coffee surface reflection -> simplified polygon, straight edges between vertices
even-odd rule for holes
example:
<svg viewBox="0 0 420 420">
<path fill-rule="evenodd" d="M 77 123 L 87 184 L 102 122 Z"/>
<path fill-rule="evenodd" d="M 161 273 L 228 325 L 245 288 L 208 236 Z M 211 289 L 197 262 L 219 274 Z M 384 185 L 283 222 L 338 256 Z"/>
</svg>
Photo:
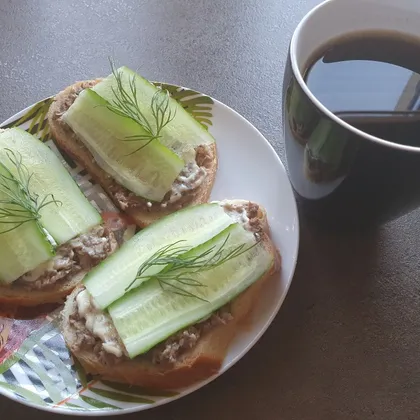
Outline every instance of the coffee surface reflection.
<svg viewBox="0 0 420 420">
<path fill-rule="evenodd" d="M 392 142 L 409 145 L 420 146 L 420 39 L 393 32 L 372 31 L 352 34 L 334 40 L 313 55 L 303 75 L 308 87 L 318 100 L 338 117 L 365 132 Z"/>
</svg>

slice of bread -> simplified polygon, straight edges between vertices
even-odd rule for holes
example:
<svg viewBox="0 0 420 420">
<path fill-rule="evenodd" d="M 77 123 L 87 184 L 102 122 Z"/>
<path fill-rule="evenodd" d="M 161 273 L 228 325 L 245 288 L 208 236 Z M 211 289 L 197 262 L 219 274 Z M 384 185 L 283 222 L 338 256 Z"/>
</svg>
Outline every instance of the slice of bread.
<svg viewBox="0 0 420 420">
<path fill-rule="evenodd" d="M 57 95 L 49 110 L 48 117 L 51 135 L 59 146 L 63 150 L 78 163 L 87 170 L 94 180 L 100 184 L 117 206 L 131 216 L 138 226 L 145 227 L 157 220 L 179 209 L 177 203 L 163 207 L 158 203 L 149 208 L 145 199 L 134 195 L 108 175 L 97 163 L 90 152 L 81 140 L 61 118 L 66 111 L 74 102 L 81 90 L 91 87 L 100 82 L 101 78 L 87 81 L 78 82 L 68 87 Z M 203 183 L 197 188 L 188 193 L 182 203 L 183 207 L 207 202 L 214 184 L 218 164 L 216 144 L 208 145 L 208 157 L 203 164 L 207 171 L 207 175 Z M 129 196 L 130 206 L 128 207 L 121 203 L 120 195 Z"/>
<path fill-rule="evenodd" d="M 0 286 L 0 305 L 25 306 L 36 306 L 49 303 L 64 303 L 66 296 L 70 294 L 81 282 L 89 270 L 80 270 L 73 274 L 68 275 L 62 279 L 51 285 L 37 289 L 29 289 L 22 285 L 14 283 L 8 286 Z M 116 246 L 120 243 L 127 227 L 127 223 L 125 219 L 115 214 L 112 219 L 105 220 L 104 224 L 112 236 L 112 239 Z M 98 259 L 97 263 L 101 262 Z"/>
<path fill-rule="evenodd" d="M 260 206 L 258 217 L 261 223 L 261 238 L 264 245 L 274 257 L 274 262 L 266 274 L 253 284 L 230 303 L 229 311 L 232 316 L 231 320 L 225 324 L 215 326 L 201 336 L 196 346 L 186 352 L 173 364 L 168 367 L 155 364 L 143 357 L 138 357 L 132 360 L 127 359 L 115 364 L 104 364 L 100 358 L 94 352 L 81 349 L 77 342 L 77 336 L 69 320 L 74 310 L 76 297 L 80 290 L 76 289 L 68 298 L 62 313 L 62 328 L 65 340 L 73 355 L 80 361 L 86 372 L 96 375 L 105 380 L 160 389 L 173 389 L 188 386 L 217 374 L 222 365 L 230 344 L 238 330 L 249 323 L 251 313 L 267 280 L 280 268 L 281 258 L 270 237 L 265 211 Z"/>
</svg>

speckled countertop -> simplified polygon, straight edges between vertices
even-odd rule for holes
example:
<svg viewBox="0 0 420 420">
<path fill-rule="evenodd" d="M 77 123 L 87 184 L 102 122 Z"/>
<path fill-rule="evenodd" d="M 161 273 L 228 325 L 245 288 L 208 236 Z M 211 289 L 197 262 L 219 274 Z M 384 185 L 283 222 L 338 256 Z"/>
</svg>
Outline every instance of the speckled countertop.
<svg viewBox="0 0 420 420">
<path fill-rule="evenodd" d="M 343 236 L 321 231 L 302 219 L 301 249 L 295 277 L 288 296 L 274 323 L 253 350 L 227 373 L 197 393 L 163 407 L 127 417 L 147 420 L 168 419 L 242 419 L 327 420 L 355 419 L 406 420 L 420 418 L 420 258 L 419 210 L 415 210 L 402 218 L 389 222 L 373 232 Z M 1 0 L 0 5 L 0 120 L 80 79 L 101 75 L 107 67 L 107 55 L 110 51 L 118 61 L 139 69 L 146 77 L 190 87 L 209 94 L 234 108 L 252 122 L 268 138 L 283 159 L 281 107 L 281 87 L 288 42 L 299 20 L 319 0 L 103 0 L 99 1 L 29 0 Z M 19 420 L 24 418 L 54 420 L 60 416 L 29 409 L 0 396 L 1 419 Z"/>
</svg>

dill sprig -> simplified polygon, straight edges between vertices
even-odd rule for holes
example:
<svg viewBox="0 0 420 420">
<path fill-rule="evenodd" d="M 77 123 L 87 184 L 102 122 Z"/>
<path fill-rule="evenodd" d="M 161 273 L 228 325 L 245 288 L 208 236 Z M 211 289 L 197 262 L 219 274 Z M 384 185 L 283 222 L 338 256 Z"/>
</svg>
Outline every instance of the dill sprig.
<svg viewBox="0 0 420 420">
<path fill-rule="evenodd" d="M 153 141 L 161 137 L 161 132 L 165 126 L 169 124 L 176 116 L 176 109 L 171 109 L 169 100 L 170 96 L 169 91 L 160 89 L 153 95 L 150 106 L 153 119 L 152 125 L 141 110 L 138 100 L 136 83 L 134 74 L 129 80 L 128 89 L 124 85 L 121 72 L 116 69 L 114 63 L 110 59 L 111 68 L 117 84 L 116 88 L 112 87 L 114 98 L 107 107 L 111 111 L 120 116 L 129 118 L 139 124 L 146 133 L 124 137 L 123 141 L 132 142 L 143 142 L 143 144 L 128 155 L 132 155 L 145 147 Z"/>
<path fill-rule="evenodd" d="M 198 254 L 191 254 L 187 252 L 192 249 L 178 244 L 185 241 L 179 241 L 163 247 L 157 251 L 142 264 L 138 270 L 136 277 L 125 290 L 128 291 L 136 281 L 141 280 L 145 281 L 155 279 L 158 281 L 163 290 L 169 291 L 183 296 L 196 298 L 200 300 L 207 301 L 201 297 L 185 288 L 185 286 L 190 287 L 206 287 L 206 285 L 195 279 L 194 276 L 199 273 L 214 269 L 239 256 L 250 250 L 257 245 L 259 241 L 252 245 L 247 247 L 245 243 L 228 250 L 226 249 L 230 235 L 229 233 L 220 246 L 215 245 Z M 157 266 L 166 266 L 163 270 L 157 273 L 149 275 L 145 274 L 148 269 Z"/>
<path fill-rule="evenodd" d="M 0 225 L 5 225 L 5 230 L 0 230 L 0 234 L 6 233 L 11 231 L 30 221 L 37 221 L 41 218 L 40 211 L 45 207 L 51 204 L 59 205 L 63 204 L 54 198 L 53 194 L 47 194 L 42 198 L 36 193 L 31 190 L 31 181 L 34 173 L 30 173 L 27 167 L 23 162 L 22 155 L 9 149 L 5 149 L 8 160 L 16 169 L 16 176 L 11 172 L 4 163 L 0 162 Z"/>
</svg>

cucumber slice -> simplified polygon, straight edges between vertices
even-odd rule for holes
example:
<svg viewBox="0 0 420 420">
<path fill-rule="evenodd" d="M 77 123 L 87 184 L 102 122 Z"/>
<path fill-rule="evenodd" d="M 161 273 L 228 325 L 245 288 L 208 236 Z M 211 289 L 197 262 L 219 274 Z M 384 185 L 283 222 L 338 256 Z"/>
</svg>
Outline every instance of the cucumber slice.
<svg viewBox="0 0 420 420">
<path fill-rule="evenodd" d="M 163 218 L 138 233 L 128 241 L 115 253 L 90 271 L 85 278 L 83 282 L 99 307 L 103 309 L 125 294 L 125 290 L 135 278 L 140 265 L 162 247 L 183 239 L 182 246 L 194 247 L 210 239 L 234 222 L 218 204 L 204 204 L 186 208 Z M 137 287 L 142 283 L 139 281 L 131 287 Z"/>
<path fill-rule="evenodd" d="M 12 128 L 0 132 L 0 161 L 10 170 L 13 175 L 17 176 L 17 168 L 11 162 L 7 156 L 7 148 L 18 154 L 22 157 L 22 162 L 28 170 L 28 174 L 31 175 L 30 188 L 31 194 L 38 195 L 40 200 L 52 193 L 55 199 L 62 204 L 57 205 L 53 203 L 43 207 L 40 211 L 41 218 L 40 223 L 54 239 L 59 244 L 64 243 L 78 235 L 101 223 L 101 216 L 84 195 L 56 155 L 49 147 L 27 132 L 18 128 Z"/>
<path fill-rule="evenodd" d="M 3 201 L 9 201 L 10 197 L 2 186 L 0 192 L 0 209 L 13 211 L 17 216 L 1 216 L 0 228 L 0 246 L 0 284 L 10 284 L 24 274 L 50 259 L 53 255 L 53 250 L 44 233 L 36 221 L 29 221 L 17 227 L 18 215 L 22 222 L 25 218 L 25 214 L 20 211 L 23 209 L 14 205 L 7 204 Z M 15 184 L 7 181 L 7 186 L 15 193 L 18 191 Z M 10 178 L 10 176 L 4 168 L 0 167 L 0 174 Z M 16 228 L 8 232 L 5 231 L 15 226 Z M 19 213 L 15 212 L 19 209 Z"/>
<path fill-rule="evenodd" d="M 11 283 L 27 272 L 34 269 L 43 263 L 49 260 L 54 255 L 52 247 L 46 238 L 39 226 L 36 222 L 27 222 L 14 230 L 6 233 L 0 234 L 0 284 L 7 284 Z"/>
<path fill-rule="evenodd" d="M 155 140 L 140 150 L 136 151 L 140 146 L 138 142 L 128 141 L 122 141 L 128 137 L 145 133 L 141 126 L 131 119 L 118 115 L 108 109 L 109 104 L 95 92 L 90 89 L 84 89 L 73 104 L 63 116 L 64 120 L 80 138 L 91 152 L 99 166 L 122 185 L 139 196 L 154 201 L 160 202 L 169 190 L 185 164 L 178 156 L 159 142 Z"/>
<path fill-rule="evenodd" d="M 175 118 L 162 129 L 159 141 L 164 145 L 172 150 L 186 161 L 190 161 L 195 159 L 194 147 L 201 145 L 210 144 L 216 141 L 209 132 L 197 121 L 174 99 L 170 98 L 167 112 L 175 113 Z M 123 86 L 127 92 L 131 92 L 130 86 L 130 82 L 134 80 L 136 89 L 137 102 L 140 110 L 153 128 L 156 128 L 156 123 L 152 111 L 151 105 L 153 96 L 159 90 L 156 86 L 127 67 L 123 66 L 116 70 L 119 74 L 121 78 Z M 111 104 L 115 98 L 114 91 L 117 87 L 117 83 L 114 74 L 112 74 L 92 88 L 92 89 Z"/>
<path fill-rule="evenodd" d="M 198 273 L 190 274 L 186 272 L 185 277 L 199 282 L 204 286 L 188 286 L 182 285 L 183 289 L 200 297 L 206 301 L 164 290 L 156 279 L 149 280 L 140 287 L 112 304 L 109 309 L 109 313 L 121 339 L 126 348 L 130 358 L 146 352 L 151 348 L 176 332 L 199 321 L 229 302 L 267 272 L 273 263 L 273 257 L 266 249 L 263 244 L 257 244 L 253 233 L 246 231 L 241 224 L 233 224 L 207 242 L 193 249 L 186 254 L 190 257 L 195 257 L 211 249 L 210 257 L 222 248 L 223 255 L 227 255 L 240 245 L 245 244 L 247 251 L 210 270 L 203 270 Z"/>
</svg>

